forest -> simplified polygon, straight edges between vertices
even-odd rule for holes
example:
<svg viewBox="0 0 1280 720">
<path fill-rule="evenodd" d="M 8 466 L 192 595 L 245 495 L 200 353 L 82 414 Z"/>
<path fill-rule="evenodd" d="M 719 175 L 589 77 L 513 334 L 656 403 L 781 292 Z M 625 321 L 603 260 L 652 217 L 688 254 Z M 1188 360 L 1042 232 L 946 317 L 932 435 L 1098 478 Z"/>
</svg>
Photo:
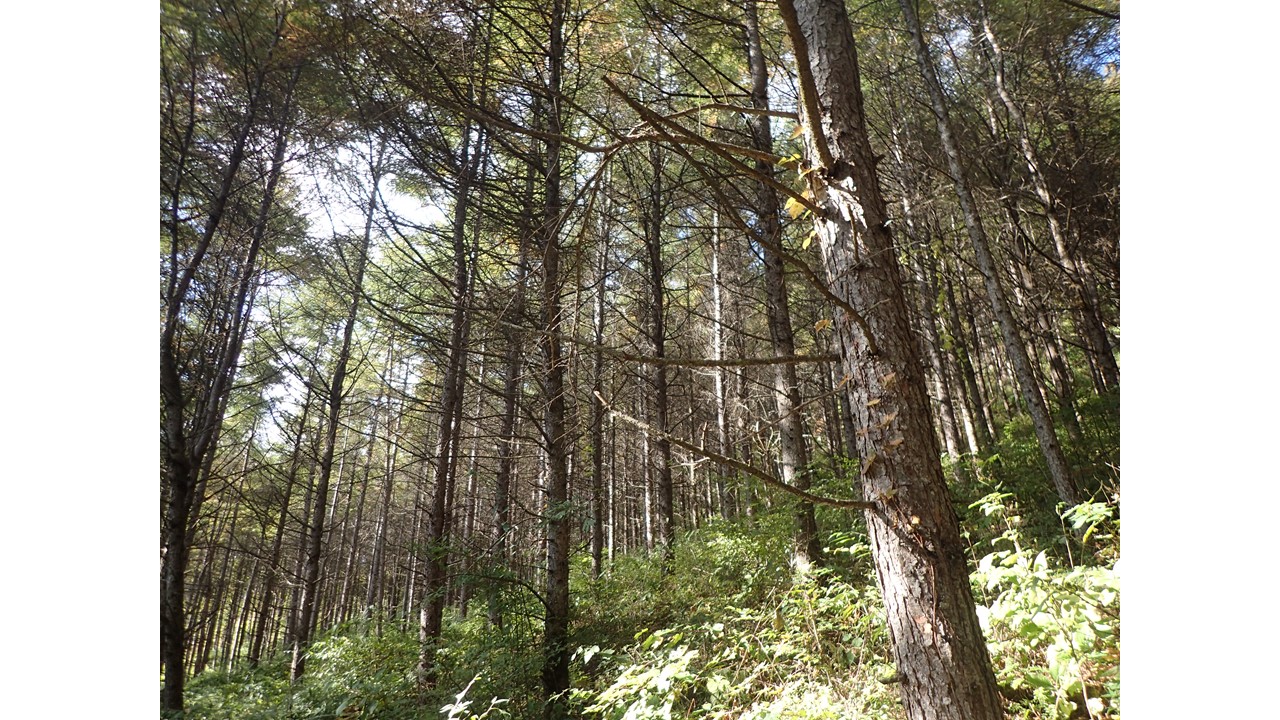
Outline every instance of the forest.
<svg viewBox="0 0 1280 720">
<path fill-rule="evenodd" d="M 395 718 L 1108 719 L 1120 718 L 1120 22 L 1116 0 L 161 0 L 159 53 L 160 717 L 196 720 Z"/>
</svg>

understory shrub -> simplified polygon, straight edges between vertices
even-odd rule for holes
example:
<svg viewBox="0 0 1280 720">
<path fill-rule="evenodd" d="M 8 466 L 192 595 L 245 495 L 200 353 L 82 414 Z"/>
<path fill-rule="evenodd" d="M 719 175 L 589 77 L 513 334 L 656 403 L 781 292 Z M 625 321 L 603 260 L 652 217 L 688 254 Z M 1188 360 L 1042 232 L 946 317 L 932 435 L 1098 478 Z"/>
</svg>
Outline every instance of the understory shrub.
<svg viewBox="0 0 1280 720">
<path fill-rule="evenodd" d="M 572 571 L 573 717 L 619 720 L 663 718 L 736 719 L 901 718 L 900 686 L 884 682 L 896 673 L 867 539 L 856 522 L 826 534 L 826 566 L 815 570 L 794 569 L 789 561 L 795 522 L 792 508 L 781 502 L 749 522 L 716 521 L 682 535 L 664 575 L 660 554 L 617 556 L 598 580 L 590 580 L 586 554 L 575 557 Z M 1119 717 L 1119 521 L 1112 502 L 1090 502 L 1029 524 L 1024 518 L 1044 511 L 1016 493 L 996 490 L 962 508 L 974 566 L 973 588 L 994 668 L 1011 716 L 1031 720 L 1109 720 Z M 439 688 L 420 697 L 414 675 L 419 651 L 416 628 L 387 618 L 379 635 L 370 622 L 351 623 L 318 636 L 303 681 L 291 687 L 285 655 L 233 672 L 205 672 L 188 684 L 188 720 L 302 720 L 444 718 L 449 720 L 532 719 L 541 717 L 542 606 L 532 593 L 512 585 L 498 598 L 505 623 L 491 627 L 479 593 L 468 618 L 449 610 L 439 653 Z M 1046 528 L 1057 526 L 1057 537 L 1045 539 Z"/>
<path fill-rule="evenodd" d="M 1119 613 L 1120 591 L 1118 560 L 1109 565 L 1065 565 L 1042 550 L 1026 546 L 1016 525 L 1009 525 L 1005 533 L 991 543 L 999 549 L 982 556 L 972 577 L 980 598 L 978 610 L 998 680 L 1011 702 L 1009 709 L 1017 717 L 1059 720 L 1087 717 L 1097 720 L 1119 717 L 1120 697 L 1119 670 Z M 1067 511 L 1066 520 L 1087 539 L 1099 528 L 1110 524 L 1110 507 L 1101 503 L 1087 503 Z M 1007 514 L 1006 496 L 996 493 L 979 503 L 984 512 L 996 518 Z M 1108 546 L 1099 555 L 1114 556 L 1114 548 Z"/>
</svg>

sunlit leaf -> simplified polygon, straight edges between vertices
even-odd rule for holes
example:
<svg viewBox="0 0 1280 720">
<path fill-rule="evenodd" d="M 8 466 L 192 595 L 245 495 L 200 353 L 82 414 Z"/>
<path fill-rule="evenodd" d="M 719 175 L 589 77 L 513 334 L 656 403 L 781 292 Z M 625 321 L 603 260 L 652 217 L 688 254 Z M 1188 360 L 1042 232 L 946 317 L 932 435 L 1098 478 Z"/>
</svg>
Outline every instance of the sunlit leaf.
<svg viewBox="0 0 1280 720">
<path fill-rule="evenodd" d="M 806 209 L 803 205 L 794 198 L 789 197 L 786 201 L 785 206 L 785 210 L 792 219 L 798 218 Z"/>
</svg>

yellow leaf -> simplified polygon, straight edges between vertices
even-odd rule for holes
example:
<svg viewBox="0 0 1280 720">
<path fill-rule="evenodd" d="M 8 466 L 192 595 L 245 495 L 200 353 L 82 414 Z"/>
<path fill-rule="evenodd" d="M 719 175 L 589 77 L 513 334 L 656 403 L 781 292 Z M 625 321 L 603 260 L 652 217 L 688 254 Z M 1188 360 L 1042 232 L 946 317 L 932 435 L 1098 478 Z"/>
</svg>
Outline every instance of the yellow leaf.
<svg viewBox="0 0 1280 720">
<path fill-rule="evenodd" d="M 831 327 L 833 322 L 827 318 L 823 318 L 816 322 L 814 327 L 816 332 L 820 332 Z"/>
<path fill-rule="evenodd" d="M 802 135 L 804 131 L 802 124 L 797 123 L 795 130 L 792 133 L 789 138 L 790 140 L 794 140 Z"/>
<path fill-rule="evenodd" d="M 789 197 L 784 205 L 787 212 L 792 219 L 798 218 L 804 211 L 805 207 L 795 199 Z"/>
<path fill-rule="evenodd" d="M 867 407 L 873 407 L 876 405 L 880 404 L 881 400 L 878 398 L 873 398 L 867 402 Z"/>
</svg>

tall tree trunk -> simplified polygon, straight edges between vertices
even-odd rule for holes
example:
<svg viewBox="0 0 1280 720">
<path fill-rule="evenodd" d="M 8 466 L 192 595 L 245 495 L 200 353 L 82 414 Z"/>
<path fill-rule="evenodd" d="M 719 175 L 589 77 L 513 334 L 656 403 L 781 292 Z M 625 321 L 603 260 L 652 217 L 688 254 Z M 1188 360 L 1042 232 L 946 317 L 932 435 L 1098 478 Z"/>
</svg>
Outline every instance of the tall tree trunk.
<svg viewBox="0 0 1280 720">
<path fill-rule="evenodd" d="M 1036 297 L 1036 282 L 1030 266 L 1032 241 L 1019 222 L 1016 211 L 1011 201 L 1005 207 L 1016 232 L 1011 254 L 1019 276 L 1029 310 L 1032 314 L 1035 330 L 1044 346 L 1057 395 L 1060 409 L 1059 416 L 1070 438 L 1079 445 L 1083 439 L 1075 398 L 1074 382 L 1058 342 L 1056 332 L 1042 301 Z"/>
<path fill-rule="evenodd" d="M 594 350 L 592 370 L 591 458 L 592 468 L 591 493 L 591 576 L 593 580 L 600 577 L 604 560 L 605 529 L 604 444 L 604 423 L 605 409 L 603 401 L 604 355 L 603 351 L 609 257 L 608 227 L 604 226 L 599 241 L 595 301 L 593 311 Z"/>
<path fill-rule="evenodd" d="M 521 224 L 512 294 L 503 314 L 503 331 L 506 348 L 504 383 L 502 394 L 504 405 L 497 444 L 498 466 L 495 478 L 492 522 L 496 535 L 492 555 L 504 569 L 511 570 L 511 490 L 516 458 L 516 426 L 521 394 L 522 370 L 524 363 L 524 336 L 519 329 L 525 320 L 529 246 L 533 240 L 531 230 L 534 226 L 535 180 L 536 169 L 534 163 L 526 163 L 525 183 L 521 200 Z M 488 620 L 491 625 L 502 627 L 503 620 L 498 588 L 494 586 L 489 590 L 488 605 Z"/>
<path fill-rule="evenodd" d="M 205 631 L 202 645 L 192 672 L 196 676 L 209 664 L 214 645 L 218 639 L 225 641 L 230 638 L 230 626 L 235 614 L 234 608 L 227 606 L 223 599 L 234 596 L 242 578 L 243 566 L 237 567 L 237 573 L 233 586 L 229 588 L 227 576 L 233 566 L 233 548 L 237 545 L 236 528 L 239 523 L 241 506 L 235 503 L 232 508 L 225 532 L 215 523 L 215 529 L 210 535 L 210 543 L 217 543 L 219 538 L 226 537 L 226 542 L 218 578 L 208 608 L 209 615 L 205 622 Z M 257 426 L 256 417 L 246 443 L 244 457 L 234 491 L 234 496 L 243 497 L 248 480 L 251 458 Z M 219 622 L 224 612 L 228 618 L 226 629 L 218 638 Z M 217 560 L 217 545 L 209 547 L 209 561 L 211 565 Z M 224 651 L 224 660 L 230 656 Z"/>
<path fill-rule="evenodd" d="M 657 533 L 656 539 L 663 556 L 663 573 L 668 572 L 674 551 L 674 520 L 672 462 L 669 420 L 669 385 L 667 365 L 663 361 L 666 356 L 666 275 L 662 252 L 662 228 L 667 199 L 663 191 L 663 164 L 660 148 L 655 144 L 650 147 L 650 162 L 652 176 L 643 217 L 644 237 L 648 260 L 650 301 L 648 309 L 650 315 L 649 339 L 657 362 L 652 365 L 653 414 L 651 422 L 658 431 L 652 441 L 657 456 L 648 460 L 655 480 Z"/>
<path fill-rule="evenodd" d="M 284 535 L 290 516 L 289 508 L 300 465 L 302 444 L 306 432 L 307 420 L 314 395 L 308 382 L 290 458 L 290 462 L 286 477 L 286 484 L 281 494 L 279 518 L 275 530 L 270 558 L 270 566 L 266 574 L 265 584 L 262 594 L 262 603 L 255 627 L 248 657 L 248 661 L 251 666 L 256 666 L 262 655 L 268 623 L 272 614 L 276 588 L 281 571 L 281 560 Z"/>
<path fill-rule="evenodd" d="M 240 655 L 243 647 L 248 624 L 252 611 L 253 591 L 257 583 L 258 573 L 262 563 L 259 559 L 255 558 L 252 564 L 247 581 L 243 585 L 242 599 L 239 604 L 239 611 L 234 614 L 234 623 L 228 623 L 227 640 L 224 650 L 225 665 L 224 669 L 229 673 L 234 667 L 236 658 Z M 260 540 L 266 540 L 264 535 Z"/>
<path fill-rule="evenodd" d="M 978 353 L 978 348 L 967 340 L 963 319 L 960 314 L 953 283 L 949 272 L 944 272 L 944 295 L 947 311 L 945 318 L 954 362 L 958 365 L 967 407 L 973 420 L 977 436 L 975 453 L 984 452 L 991 447 L 993 440 L 994 426 L 971 360 L 971 353 Z M 971 445 L 976 442 L 971 438 Z"/>
<path fill-rule="evenodd" d="M 369 430 L 369 440 L 361 474 L 360 488 L 357 503 L 356 516 L 352 532 L 350 547 L 342 573 L 343 580 L 337 606 L 337 620 L 342 623 L 348 619 L 350 609 L 349 602 L 352 595 L 356 575 L 355 568 L 360 546 L 360 536 L 363 524 L 365 501 L 371 472 L 378 429 L 378 410 L 384 398 L 378 397 L 373 406 L 371 424 Z"/>
<path fill-rule="evenodd" d="M 609 477 L 607 489 L 608 495 L 608 513 L 609 519 L 607 541 L 607 550 L 609 562 L 613 564 L 617 547 L 617 528 L 619 520 L 619 511 L 617 499 L 617 443 L 616 420 L 611 416 L 608 434 L 609 452 Z"/>
<path fill-rule="evenodd" d="M 961 455 L 958 426 L 951 393 L 947 381 L 936 317 L 938 294 L 936 274 L 926 271 L 934 262 L 932 244 L 925 225 L 916 223 L 913 201 L 917 197 L 914 167 L 906 155 L 896 117 L 891 132 L 891 152 L 900 170 L 900 181 L 902 192 L 900 200 L 906 232 L 915 247 L 909 254 L 912 272 L 915 277 L 919 300 L 919 323 L 924 335 L 923 346 L 933 378 L 934 396 L 938 403 L 941 416 L 940 429 L 948 457 L 954 463 Z"/>
<path fill-rule="evenodd" d="M 723 288 L 720 258 L 721 254 L 721 235 L 717 212 L 713 217 L 713 235 L 711 244 L 712 320 L 712 357 L 718 362 L 724 359 L 724 310 L 722 297 Z M 716 421 L 719 452 L 732 460 L 735 454 L 733 445 L 729 440 L 729 422 L 727 398 L 726 368 L 722 365 L 717 365 L 714 370 L 714 399 L 716 410 Z M 728 521 L 735 514 L 726 479 L 728 470 L 724 465 L 716 464 L 716 486 L 721 517 Z"/>
<path fill-rule="evenodd" d="M 1002 717 L 999 695 L 972 596 L 963 543 L 942 471 L 916 339 L 912 332 L 899 268 L 865 124 L 856 51 L 844 3 L 837 0 L 781 0 L 780 5 L 799 64 L 810 188 L 824 215 L 814 220 L 831 290 L 846 303 L 835 321 L 859 432 L 857 443 L 862 463 L 863 498 L 874 506 L 865 513 L 878 579 L 887 609 L 889 630 L 906 713 L 911 720 L 950 718 L 957 720 L 997 720 Z"/>
<path fill-rule="evenodd" d="M 936 319 L 935 305 L 937 297 L 936 282 L 932 282 L 924 266 L 927 261 L 921 258 L 922 254 L 928 255 L 933 251 L 926 245 L 911 256 L 912 270 L 915 275 L 919 291 L 919 310 L 920 326 L 924 334 L 923 345 L 933 377 L 934 393 L 941 415 L 941 431 L 948 457 L 953 463 L 960 458 L 960 442 L 954 405 L 947 379 Z"/>
<path fill-rule="evenodd" d="M 179 268 L 179 182 L 174 183 L 171 250 L 165 313 L 160 345 L 160 384 L 162 415 L 162 443 L 166 506 L 162 539 L 160 623 L 161 657 L 164 679 L 161 696 L 161 714 L 180 714 L 184 706 L 185 655 L 186 645 L 185 580 L 192 536 L 203 493 L 200 471 L 214 451 L 226 402 L 239 361 L 240 345 L 247 326 L 247 299 L 253 283 L 257 257 L 280 173 L 288 134 L 292 91 L 301 69 L 295 68 L 286 92 L 281 123 L 276 136 L 275 155 L 241 275 L 241 282 L 229 309 L 234 328 L 220 351 L 212 388 L 186 388 L 182 379 L 179 335 L 185 300 L 222 221 L 261 108 L 262 88 L 287 12 L 277 18 L 277 35 L 253 80 L 247 104 L 222 175 L 220 187 L 211 198 L 201 233 L 185 267 Z M 202 411 L 188 422 L 187 407 L 193 401 Z"/>
<path fill-rule="evenodd" d="M 1035 245 L 1029 230 L 1022 223 L 1022 213 L 1017 204 L 1017 188 L 1004 164 L 998 164 L 990 173 L 998 186 L 1004 189 L 1000 202 L 1012 231 L 1012 241 L 1009 248 L 1010 262 L 1013 269 L 1015 298 L 1031 317 L 1033 324 L 1032 337 L 1039 339 L 1044 346 L 1061 410 L 1059 416 L 1069 436 L 1078 444 L 1082 438 L 1075 400 L 1074 383 L 1058 342 L 1056 332 L 1042 301 L 1037 297 L 1035 276 L 1032 271 L 1032 249 Z M 987 123 L 993 139 L 998 139 L 1005 134 L 996 119 L 996 112 L 988 99 L 985 103 Z M 1035 341 L 1028 343 L 1029 354 L 1034 358 L 1036 351 Z M 997 86 L 1003 86 L 1002 71 L 997 71 Z M 1051 229 L 1057 227 L 1055 218 L 1050 221 Z M 1015 115 L 1015 120 L 1020 120 L 1020 115 Z M 1025 140 L 1025 128 L 1021 128 Z"/>
<path fill-rule="evenodd" d="M 767 241 L 762 244 L 767 302 L 767 319 L 774 356 L 783 358 L 795 356 L 794 335 L 791 322 L 783 259 L 779 252 L 782 240 L 777 192 L 761 180 L 755 186 L 760 233 Z M 812 486 L 796 368 L 792 362 L 773 365 L 774 399 L 777 417 L 781 479 L 789 485 L 806 491 Z M 752 80 L 751 95 L 752 107 L 763 110 L 769 110 L 768 75 L 761 41 L 756 0 L 748 0 L 746 7 L 747 52 Z M 819 541 L 813 503 L 800 500 L 797 510 L 794 562 L 801 569 L 821 561 L 822 546 Z M 772 155 L 773 143 L 769 115 L 756 115 L 751 119 L 752 143 L 755 149 Z M 772 164 L 757 159 L 755 171 L 766 177 L 773 177 Z"/>
<path fill-rule="evenodd" d="M 394 495 L 394 482 L 398 468 L 399 440 L 404 417 L 403 409 L 394 416 L 394 428 L 388 423 L 389 430 L 383 470 L 384 474 L 379 519 L 376 527 L 373 553 L 370 564 L 369 578 L 365 598 L 365 613 L 375 613 L 376 631 L 381 636 L 383 616 L 390 613 L 384 599 L 384 590 L 387 584 L 386 571 L 386 547 L 390 533 L 389 526 Z M 389 379 L 394 351 L 394 343 L 389 343 L 383 372 Z M 400 396 L 407 397 L 409 376 L 405 371 Z M 391 407 L 386 411 L 391 414 Z"/>
<path fill-rule="evenodd" d="M 1079 504 L 1081 496 L 1054 430 L 1054 424 L 1043 399 L 1019 331 L 1001 287 L 987 237 L 968 182 L 951 125 L 942 88 L 927 47 L 916 11 L 912 0 L 899 0 L 910 32 L 918 63 L 927 87 L 940 138 L 978 266 L 983 276 L 988 297 L 1002 334 L 1005 347 L 1049 471 L 1051 483 L 1061 499 L 1071 505 Z"/>
<path fill-rule="evenodd" d="M 477 392 L 472 416 L 474 420 L 469 446 L 463 514 L 462 541 L 464 547 L 474 547 L 479 503 L 479 449 L 482 432 L 480 419 L 483 415 L 485 398 L 482 392 Z M 474 573 L 477 560 L 475 553 L 468 551 L 464 560 L 463 576 L 459 590 L 458 607 L 461 620 L 467 618 L 474 589 Z M 486 381 L 486 343 L 482 341 L 479 350 L 479 365 L 476 375 L 476 384 L 482 388 Z M 479 246 L 481 225 L 478 218 L 474 226 L 472 242 L 472 254 L 469 262 L 472 268 L 476 268 L 477 260 L 476 252 Z M 476 283 L 473 278 L 469 287 L 468 304 L 473 306 Z M 477 214 L 483 216 L 482 206 Z"/>
<path fill-rule="evenodd" d="M 248 662 L 252 665 L 257 665 L 262 656 L 262 648 L 266 640 L 266 627 L 273 611 L 275 596 L 275 585 L 279 582 L 280 572 L 280 557 L 284 542 L 284 528 L 288 526 L 289 514 L 289 501 L 293 496 L 293 486 L 297 483 L 303 435 L 306 431 L 307 415 L 311 409 L 311 393 L 309 388 L 305 399 L 302 403 L 302 415 L 298 423 L 298 433 L 293 442 L 293 451 L 289 460 L 289 471 L 285 478 L 284 490 L 280 495 L 280 515 L 275 527 L 275 536 L 271 544 L 270 563 L 262 589 L 262 604 L 253 633 L 253 638 L 248 651 Z"/>
<path fill-rule="evenodd" d="M 463 143 L 457 164 L 460 170 L 456 188 L 452 234 L 454 269 L 452 296 L 451 335 L 443 382 L 432 501 L 427 542 L 428 552 L 420 618 L 420 649 L 418 675 L 421 688 L 433 688 L 438 680 L 437 650 L 443 627 L 443 611 L 446 603 L 449 523 L 451 512 L 453 488 L 456 478 L 456 460 L 460 443 L 460 427 L 470 322 L 469 305 L 470 270 L 466 233 L 472 190 L 484 161 L 483 134 L 473 142 L 469 126 L 463 134 Z"/>
<path fill-rule="evenodd" d="M 547 476 L 544 514 L 546 518 L 546 578 L 542 676 L 546 720 L 558 720 L 567 717 L 570 682 L 568 633 L 570 605 L 569 580 L 570 529 L 572 521 L 568 497 L 568 442 L 566 422 L 565 374 L 567 362 L 561 344 L 563 321 L 561 298 L 563 279 L 561 273 L 561 225 L 563 221 L 561 136 L 563 120 L 561 102 L 562 78 L 565 62 L 564 26 L 566 21 L 565 0 L 551 0 L 545 62 L 546 72 L 544 127 L 548 133 L 544 148 L 543 208 L 539 219 L 537 239 L 543 258 L 541 337 L 544 362 L 543 393 L 546 402 L 543 427 L 547 466 Z"/>
</svg>

